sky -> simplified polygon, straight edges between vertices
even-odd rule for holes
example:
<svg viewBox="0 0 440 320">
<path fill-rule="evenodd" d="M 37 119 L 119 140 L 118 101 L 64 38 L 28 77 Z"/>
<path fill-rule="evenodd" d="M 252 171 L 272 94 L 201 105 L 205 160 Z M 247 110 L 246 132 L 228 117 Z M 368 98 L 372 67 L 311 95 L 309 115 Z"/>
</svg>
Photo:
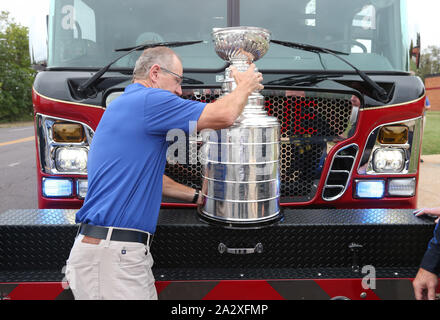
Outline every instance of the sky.
<svg viewBox="0 0 440 320">
<path fill-rule="evenodd" d="M 409 28 L 414 36 L 416 32 L 420 32 L 421 36 L 421 40 L 422 50 L 426 48 L 430 45 L 435 45 L 440 47 L 440 21 L 439 17 L 440 9 L 440 0 L 408 0 L 408 12 Z"/>
<path fill-rule="evenodd" d="M 422 50 L 426 48 L 430 45 L 440 46 L 440 19 L 439 15 L 440 9 L 440 0 L 407 0 L 408 4 L 408 10 L 409 28 L 411 36 L 414 40 L 417 32 L 421 33 Z M 48 11 L 49 4 L 49 0 L 0 0 L 0 10 L 4 10 L 9 11 L 11 16 L 22 25 L 29 26 L 33 23 L 37 23 L 45 28 L 45 21 L 41 18 L 45 15 L 42 13 Z M 330 1 L 339 1 L 337 0 L 327 0 Z M 373 2 L 378 0 L 372 0 Z"/>
</svg>

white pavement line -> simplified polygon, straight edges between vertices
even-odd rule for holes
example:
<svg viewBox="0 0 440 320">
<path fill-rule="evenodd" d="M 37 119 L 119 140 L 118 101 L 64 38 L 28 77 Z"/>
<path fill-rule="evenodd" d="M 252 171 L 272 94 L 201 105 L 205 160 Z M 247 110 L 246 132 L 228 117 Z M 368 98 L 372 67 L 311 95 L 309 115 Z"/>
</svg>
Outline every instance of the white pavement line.
<svg viewBox="0 0 440 320">
<path fill-rule="evenodd" d="M 20 162 L 15 162 L 17 163 L 12 163 L 7 166 L 9 167 L 14 167 L 20 164 Z"/>
<path fill-rule="evenodd" d="M 13 132 L 22 131 L 28 130 L 34 127 L 24 127 L 20 128 L 10 129 L 9 132 Z"/>
</svg>

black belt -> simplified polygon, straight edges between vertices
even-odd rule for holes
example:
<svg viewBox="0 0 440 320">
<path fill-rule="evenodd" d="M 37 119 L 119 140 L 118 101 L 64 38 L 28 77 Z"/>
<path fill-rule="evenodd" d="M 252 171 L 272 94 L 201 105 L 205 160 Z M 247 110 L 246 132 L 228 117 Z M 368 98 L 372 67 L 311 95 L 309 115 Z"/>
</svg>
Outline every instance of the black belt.
<svg viewBox="0 0 440 320">
<path fill-rule="evenodd" d="M 146 244 L 151 245 L 153 235 L 143 232 L 132 230 L 122 229 L 118 229 L 114 228 L 111 235 L 110 240 L 114 241 L 133 242 L 137 242 Z M 106 239 L 109 229 L 108 227 L 99 226 L 95 226 L 88 224 L 81 224 L 79 229 L 79 233 L 83 235 L 88 236 L 99 239 Z"/>
</svg>

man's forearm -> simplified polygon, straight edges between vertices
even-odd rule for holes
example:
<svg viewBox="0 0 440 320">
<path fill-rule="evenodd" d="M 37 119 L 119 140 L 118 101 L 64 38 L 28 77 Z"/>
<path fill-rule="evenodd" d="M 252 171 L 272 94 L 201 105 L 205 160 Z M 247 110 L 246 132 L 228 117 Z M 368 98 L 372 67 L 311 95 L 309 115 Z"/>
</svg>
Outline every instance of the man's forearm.
<svg viewBox="0 0 440 320">
<path fill-rule="evenodd" d="M 195 190 L 192 188 L 181 184 L 164 175 L 163 178 L 163 196 L 170 197 L 176 199 L 182 200 L 183 201 L 190 202 L 194 199 Z"/>
</svg>

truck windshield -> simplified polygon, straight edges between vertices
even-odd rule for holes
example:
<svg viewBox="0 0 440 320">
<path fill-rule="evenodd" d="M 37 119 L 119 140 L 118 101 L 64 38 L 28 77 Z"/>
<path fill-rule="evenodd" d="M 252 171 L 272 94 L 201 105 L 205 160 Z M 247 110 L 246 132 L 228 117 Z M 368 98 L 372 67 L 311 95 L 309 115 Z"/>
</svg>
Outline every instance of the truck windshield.
<svg viewBox="0 0 440 320">
<path fill-rule="evenodd" d="M 408 71 L 409 57 L 409 40 L 406 24 L 406 0 L 400 0 L 228 0 L 123 0 L 52 0 L 49 21 L 49 44 L 48 67 L 77 68 L 100 68 L 124 53 L 113 51 L 119 48 L 131 47 L 147 42 L 162 42 L 203 40 L 203 43 L 174 49 L 181 58 L 185 69 L 219 69 L 225 64 L 215 53 L 211 38 L 211 29 L 237 25 L 262 27 L 270 30 L 272 39 L 304 43 L 350 53 L 343 57 L 360 69 L 368 71 Z M 256 65 L 262 70 L 352 70 L 349 66 L 332 56 L 302 51 L 271 44 L 269 51 Z M 114 63 L 113 68 L 132 69 L 140 52 L 136 52 Z"/>
</svg>

